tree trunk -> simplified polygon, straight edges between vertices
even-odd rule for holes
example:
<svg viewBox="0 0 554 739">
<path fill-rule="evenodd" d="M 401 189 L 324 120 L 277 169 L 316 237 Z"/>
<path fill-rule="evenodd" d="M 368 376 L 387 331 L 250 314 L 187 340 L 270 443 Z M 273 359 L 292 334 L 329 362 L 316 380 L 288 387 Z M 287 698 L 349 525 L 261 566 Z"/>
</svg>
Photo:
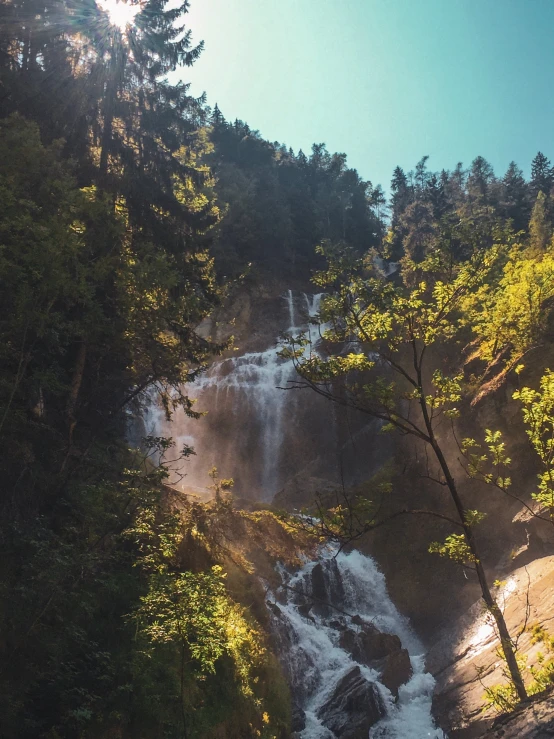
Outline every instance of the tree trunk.
<svg viewBox="0 0 554 739">
<path fill-rule="evenodd" d="M 466 541 L 474 558 L 475 567 L 483 599 L 488 610 L 495 620 L 503 652 L 513 684 L 520 701 L 526 700 L 528 696 L 516 657 L 512 641 L 502 612 L 496 600 L 490 590 L 471 526 L 466 523 L 466 512 L 460 497 L 454 480 L 451 474 L 446 459 L 431 430 L 431 444 L 445 478 L 446 483 L 456 508 L 463 527 Z"/>
<path fill-rule="evenodd" d="M 99 171 L 99 182 L 101 190 L 106 187 L 108 172 L 108 160 L 112 145 L 113 124 L 115 101 L 118 86 L 117 81 L 117 52 L 113 40 L 110 52 L 110 60 L 106 85 L 104 105 L 103 128 L 102 134 Z"/>
<path fill-rule="evenodd" d="M 520 701 L 526 700 L 528 696 L 516 657 L 512 640 L 502 612 L 490 590 L 474 536 L 472 526 L 467 522 L 466 511 L 459 494 L 447 461 L 435 436 L 432 420 L 429 415 L 426 398 L 423 387 L 422 365 L 424 348 L 421 354 L 417 356 L 415 339 L 412 343 L 414 355 L 414 367 L 416 371 L 418 388 L 420 392 L 420 405 L 430 444 L 433 450 L 443 474 L 464 531 L 465 539 L 473 557 L 476 571 L 483 599 L 487 608 L 495 620 L 504 655 L 513 684 Z"/>
</svg>

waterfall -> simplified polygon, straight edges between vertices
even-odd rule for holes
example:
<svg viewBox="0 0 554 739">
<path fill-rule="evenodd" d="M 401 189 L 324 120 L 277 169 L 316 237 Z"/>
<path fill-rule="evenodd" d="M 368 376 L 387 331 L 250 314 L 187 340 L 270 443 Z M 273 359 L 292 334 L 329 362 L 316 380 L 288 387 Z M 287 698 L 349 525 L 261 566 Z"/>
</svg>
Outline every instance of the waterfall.
<svg viewBox="0 0 554 739">
<path fill-rule="evenodd" d="M 279 654 L 294 696 L 294 737 L 304 739 L 443 739 L 443 733 L 435 727 L 430 713 L 434 679 L 425 672 L 422 646 L 388 596 L 384 579 L 373 560 L 356 551 L 335 555 L 330 549 L 323 549 L 317 562 L 308 562 L 295 573 L 281 572 L 285 584 L 267 598 Z M 204 492 L 208 484 L 207 471 L 215 464 L 223 476 L 235 478 L 235 493 L 267 501 L 290 479 L 304 472 L 317 480 L 336 485 L 340 480 L 338 459 L 348 471 L 359 470 L 365 480 L 383 460 L 383 447 L 366 439 L 373 425 L 343 416 L 331 403 L 311 392 L 283 391 L 295 374 L 292 361 L 280 358 L 277 343 L 262 351 L 248 351 L 220 360 L 193 385 L 199 411 L 209 411 L 201 420 L 192 420 L 180 412 L 167 424 L 155 410 L 156 434 L 172 436 L 179 447 L 185 444 L 194 447 L 197 455 L 185 463 L 186 478 L 178 484 L 187 492 Z M 319 328 L 310 322 L 320 311 L 322 295 L 295 294 L 289 289 L 274 305 L 266 337 L 286 324 L 288 334 L 307 333 L 313 353 L 324 352 Z M 363 451 L 355 446 L 363 438 Z"/>
<path fill-rule="evenodd" d="M 435 727 L 431 713 L 434 678 L 425 672 L 422 646 L 407 621 L 397 610 L 389 598 L 384 577 L 372 559 L 356 551 L 334 557 L 332 551 L 324 549 L 318 561 L 309 562 L 292 575 L 282 570 L 284 585 L 277 591 L 268 595 L 268 604 L 282 662 L 291 686 L 294 704 L 293 729 L 298 739 L 357 739 L 364 736 L 373 739 L 444 739 L 444 733 Z"/>
<path fill-rule="evenodd" d="M 238 494 L 268 501 L 293 476 L 319 456 L 324 460 L 322 475 L 332 475 L 336 459 L 336 441 L 333 408 L 324 400 L 305 390 L 299 402 L 299 391 L 284 390 L 296 376 L 293 361 L 280 358 L 276 335 L 274 345 L 262 351 L 248 352 L 216 362 L 190 388 L 191 395 L 197 399 L 195 409 L 208 414 L 199 420 L 191 419 L 178 410 L 169 424 L 153 412 L 156 433 L 173 437 L 179 449 L 185 444 L 194 448 L 197 455 L 184 463 L 173 483 L 190 492 L 203 492 L 209 483 L 207 471 L 215 465 L 224 477 L 233 477 Z M 306 331 L 314 352 L 321 341 L 317 328 L 310 323 L 319 310 L 322 295 L 295 294 L 289 289 L 282 297 L 286 315 L 274 322 L 281 327 L 289 323 L 286 332 L 293 335 Z M 306 440 L 306 426 L 317 429 L 317 439 Z"/>
<path fill-rule="evenodd" d="M 296 326 L 295 317 L 295 313 L 294 298 L 293 291 L 289 289 L 287 292 L 287 301 L 289 313 L 289 331 Z"/>
</svg>

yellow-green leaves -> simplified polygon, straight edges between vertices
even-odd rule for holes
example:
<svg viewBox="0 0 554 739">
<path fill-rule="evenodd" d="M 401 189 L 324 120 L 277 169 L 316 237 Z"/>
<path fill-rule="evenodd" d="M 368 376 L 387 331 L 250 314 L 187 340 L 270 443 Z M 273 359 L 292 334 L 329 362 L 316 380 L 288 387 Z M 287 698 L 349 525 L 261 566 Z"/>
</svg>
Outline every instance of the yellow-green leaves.
<svg viewBox="0 0 554 739">
<path fill-rule="evenodd" d="M 506 452 L 506 446 L 500 431 L 485 430 L 485 440 L 486 452 L 481 444 L 474 439 L 470 438 L 463 439 L 461 445 L 461 451 L 465 458 L 467 465 L 466 470 L 471 477 L 505 490 L 511 485 L 511 478 L 505 474 L 505 470 L 510 466 L 511 461 Z"/>
<path fill-rule="evenodd" d="M 540 387 L 539 391 L 526 387 L 513 393 L 513 398 L 520 401 L 522 405 L 523 418 L 526 426 L 526 432 L 534 449 L 539 457 L 542 469 L 538 476 L 539 482 L 538 491 L 534 493 L 533 497 L 542 507 L 546 508 L 551 518 L 554 517 L 554 373 L 547 368 L 540 382 Z"/>
<path fill-rule="evenodd" d="M 452 534 L 447 536 L 444 542 L 433 542 L 429 547 L 429 552 L 438 554 L 460 564 L 470 564 L 476 561 L 468 545 L 464 534 Z"/>
<path fill-rule="evenodd" d="M 461 399 L 461 383 L 464 375 L 458 374 L 451 377 L 444 375 L 442 371 L 437 369 L 433 372 L 432 379 L 432 383 L 435 389 L 434 394 L 427 397 L 427 403 L 430 408 L 435 410 L 442 409 L 445 416 L 449 418 L 453 418 L 459 416 L 459 411 L 453 404 L 458 403 Z"/>
<path fill-rule="evenodd" d="M 500 356 L 502 352 L 506 352 L 501 367 L 510 367 L 527 351 L 541 340 L 548 312 L 544 308 L 545 304 L 554 294 L 554 254 L 550 252 L 533 252 L 517 244 L 510 248 L 505 247 L 503 254 L 499 255 L 499 263 L 503 263 L 501 271 L 497 271 L 476 291 L 469 294 L 464 302 L 465 321 L 470 325 L 476 337 L 478 356 L 488 362 Z"/>
</svg>

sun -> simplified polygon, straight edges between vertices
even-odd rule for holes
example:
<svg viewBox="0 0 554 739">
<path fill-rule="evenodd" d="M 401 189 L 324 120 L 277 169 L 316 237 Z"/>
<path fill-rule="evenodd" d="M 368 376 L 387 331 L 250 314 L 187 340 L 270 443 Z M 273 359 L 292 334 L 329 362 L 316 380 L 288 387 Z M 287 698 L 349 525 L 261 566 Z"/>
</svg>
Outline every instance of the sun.
<svg viewBox="0 0 554 739">
<path fill-rule="evenodd" d="M 108 14 L 111 24 L 123 31 L 130 25 L 132 25 L 137 14 L 141 9 L 140 3 L 132 4 L 128 3 L 123 0 L 96 0 L 99 7 Z"/>
</svg>

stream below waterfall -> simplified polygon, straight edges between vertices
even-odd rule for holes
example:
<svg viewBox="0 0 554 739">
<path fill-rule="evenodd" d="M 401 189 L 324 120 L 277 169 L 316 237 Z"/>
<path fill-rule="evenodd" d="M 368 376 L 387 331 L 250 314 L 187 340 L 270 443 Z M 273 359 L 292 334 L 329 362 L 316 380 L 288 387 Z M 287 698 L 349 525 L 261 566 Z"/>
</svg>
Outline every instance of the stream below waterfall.
<svg viewBox="0 0 554 739">
<path fill-rule="evenodd" d="M 423 648 L 407 621 L 396 609 L 388 594 L 384 577 L 373 560 L 357 551 L 337 555 L 328 549 L 322 551 L 319 560 L 306 563 L 300 570 L 292 574 L 282 571 L 284 586 L 268 596 L 268 603 L 283 665 L 291 686 L 294 704 L 293 727 L 297 739 L 357 739 L 362 736 L 371 739 L 444 739 L 444 733 L 435 726 L 431 712 L 434 677 L 425 672 Z M 383 647 L 395 656 L 403 651 L 397 638 L 408 652 L 412 675 L 406 672 L 407 681 L 397 687 L 397 697 L 382 683 L 391 656 L 382 657 L 378 650 Z"/>
</svg>

